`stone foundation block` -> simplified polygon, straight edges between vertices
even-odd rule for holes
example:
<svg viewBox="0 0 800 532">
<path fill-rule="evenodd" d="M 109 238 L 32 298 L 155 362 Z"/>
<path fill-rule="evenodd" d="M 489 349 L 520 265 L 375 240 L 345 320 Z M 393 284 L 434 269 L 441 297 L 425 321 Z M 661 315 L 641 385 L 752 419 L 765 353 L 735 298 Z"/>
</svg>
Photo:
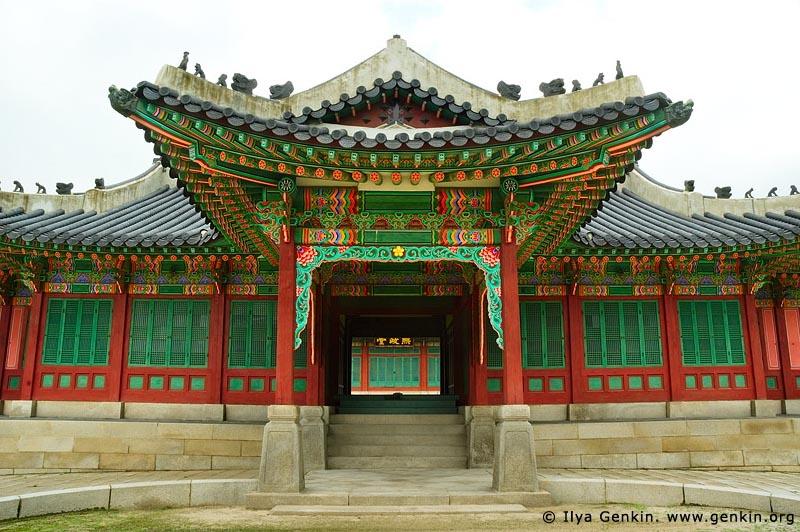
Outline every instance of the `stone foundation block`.
<svg viewBox="0 0 800 532">
<path fill-rule="evenodd" d="M 581 456 L 577 455 L 572 455 L 570 456 L 537 456 L 537 466 L 544 468 L 581 468 Z"/>
<path fill-rule="evenodd" d="M 774 495 L 770 496 L 772 512 L 776 513 L 793 514 L 796 516 L 800 516 L 800 495 L 793 495 L 786 494 L 782 495 Z"/>
<path fill-rule="evenodd" d="M 268 416 L 270 420 L 264 428 L 259 480 L 259 491 L 267 493 L 298 493 L 305 489 L 302 438 L 302 432 L 299 422 L 299 410 L 297 406 L 291 405 L 271 405 L 268 409 Z"/>
<path fill-rule="evenodd" d="M 91 487 L 62 489 L 21 495 L 20 499 L 19 518 L 99 508 L 108 509 L 110 486 L 96 486 Z"/>
<path fill-rule="evenodd" d="M 527 405 L 504 405 L 497 407 L 495 414 L 497 422 L 495 430 L 493 480 L 493 489 L 501 492 L 510 491 L 515 492 L 538 491 L 538 483 L 536 473 L 536 462 L 533 429 L 529 421 L 530 411 Z"/>
<path fill-rule="evenodd" d="M 186 440 L 184 446 L 184 454 L 189 455 L 195 455 L 232 456 L 241 456 L 241 442 L 232 440 L 212 440 Z"/>
<path fill-rule="evenodd" d="M 99 453 L 128 453 L 128 443 L 121 438 L 103 437 L 84 437 L 76 436 L 74 439 L 73 451 L 80 453 L 94 452 Z"/>
<path fill-rule="evenodd" d="M 99 466 L 99 453 L 45 453 L 43 463 L 43 467 L 47 469 L 67 468 L 72 469 L 87 469 L 96 470 Z"/>
<path fill-rule="evenodd" d="M 216 440 L 231 440 L 250 441 L 257 442 L 260 446 L 262 441 L 264 428 L 264 424 L 241 424 L 228 423 L 224 424 L 213 424 L 212 438 Z"/>
<path fill-rule="evenodd" d="M 751 414 L 755 417 L 771 417 L 778 416 L 783 414 L 783 402 L 780 400 L 768 400 L 762 399 L 760 400 L 753 400 L 751 403 Z"/>
<path fill-rule="evenodd" d="M 635 402 L 633 403 L 610 403 L 588 404 L 573 404 L 569 405 L 569 419 L 575 421 L 608 420 L 658 419 L 665 418 L 667 410 L 666 403 L 662 402 Z"/>
<path fill-rule="evenodd" d="M 173 455 L 156 455 L 155 469 L 167 471 L 184 470 L 206 470 L 211 469 L 211 456 Z"/>
<path fill-rule="evenodd" d="M 562 404 L 564 405 L 530 405 L 530 422 L 556 421 L 566 421 L 568 418 L 568 405 Z"/>
<path fill-rule="evenodd" d="M 264 424 L 268 421 L 267 414 L 267 407 L 263 405 L 225 405 L 225 420 L 228 421 L 251 422 L 260 422 Z"/>
<path fill-rule="evenodd" d="M 707 418 L 746 418 L 751 416 L 751 405 L 749 400 L 738 400 L 734 401 L 674 401 L 667 404 L 667 414 L 669 418 L 684 418 L 688 419 Z"/>
<path fill-rule="evenodd" d="M 190 506 L 212 506 L 216 505 L 231 506 L 244 506 L 246 495 L 257 489 L 257 480 L 251 480 L 203 479 L 202 479 L 202 480 L 191 480 L 190 501 Z"/>
<path fill-rule="evenodd" d="M 3 409 L 3 415 L 11 417 L 26 418 L 36 417 L 36 401 L 28 400 L 5 400 L 2 405 Z"/>
<path fill-rule="evenodd" d="M 581 467 L 589 469 L 634 469 L 637 465 L 637 459 L 635 454 L 605 454 L 603 455 L 585 455 L 581 456 Z"/>
<path fill-rule="evenodd" d="M 643 421 L 634 424 L 634 433 L 636 437 L 652 437 L 675 436 L 684 436 L 688 435 L 688 429 L 686 420 L 665 420 L 663 421 Z"/>
<path fill-rule="evenodd" d="M 663 453 L 640 453 L 636 455 L 637 468 L 642 469 L 684 469 L 690 467 L 690 456 L 688 452 Z"/>
<path fill-rule="evenodd" d="M 779 419 L 744 419 L 740 421 L 741 431 L 744 434 L 789 434 L 794 433 L 793 420 L 789 418 L 781 418 Z"/>
<path fill-rule="evenodd" d="M 578 439 L 578 425 L 574 423 L 570 423 L 548 423 L 544 424 L 536 423 L 533 424 L 535 441 L 546 439 L 560 440 L 569 439 Z"/>
<path fill-rule="evenodd" d="M 727 508 L 737 508 L 765 512 L 771 512 L 770 493 L 761 491 L 723 487 L 686 484 L 684 488 L 685 505 L 697 505 Z"/>
<path fill-rule="evenodd" d="M 161 422 L 156 425 L 157 438 L 194 440 L 210 440 L 213 436 L 213 429 L 214 425 L 209 423 L 175 423 Z"/>
<path fill-rule="evenodd" d="M 638 504 L 648 506 L 678 506 L 684 503 L 683 485 L 678 483 L 651 481 L 641 481 L 606 479 L 606 497 L 607 503 L 615 503 Z"/>
<path fill-rule="evenodd" d="M 73 450 L 74 442 L 74 437 L 68 436 L 28 436 L 23 432 L 20 436 L 17 445 L 18 450 L 22 452 L 69 452 Z"/>
<path fill-rule="evenodd" d="M 211 469 L 216 470 L 221 470 L 258 469 L 260 464 L 260 457 L 241 457 L 219 456 L 211 456 Z"/>
<path fill-rule="evenodd" d="M 300 406 L 300 419 L 299 423 L 302 431 L 302 447 L 304 470 L 305 472 L 326 469 L 327 447 L 327 427 L 323 419 L 324 412 L 322 407 L 318 406 Z"/>
<path fill-rule="evenodd" d="M 790 415 L 800 415 L 800 399 L 787 399 L 783 401 L 784 406 L 784 410 L 785 414 Z"/>
<path fill-rule="evenodd" d="M 149 454 L 106 453 L 99 454 L 99 469 L 104 470 L 146 471 L 151 471 L 155 469 L 155 455 Z"/>
<path fill-rule="evenodd" d="M 179 404 L 157 403 L 125 403 L 124 408 L 124 419 L 162 420 L 207 421 L 222 421 L 224 418 L 224 405 L 220 404 Z"/>
<path fill-rule="evenodd" d="M 391 507 L 401 506 L 449 505 L 450 501 L 450 497 L 448 493 L 436 494 L 427 493 L 423 494 L 403 493 L 396 492 L 389 494 L 382 494 L 378 492 L 372 493 L 350 493 L 348 503 L 351 506 L 393 506 Z"/>
<path fill-rule="evenodd" d="M 259 441 L 242 441 L 241 455 L 244 457 L 261 457 L 262 443 L 259 439 Z"/>
<path fill-rule="evenodd" d="M 31 452 L 29 453 L 6 453 L 0 454 L 0 468 L 14 469 L 17 472 L 22 469 L 40 469 L 43 467 L 44 453 L 38 452 Z"/>
<path fill-rule="evenodd" d="M 562 504 L 577 503 L 586 504 L 602 504 L 606 503 L 606 498 L 605 481 L 600 479 L 564 478 L 552 478 L 550 479 L 542 479 L 540 482 L 541 489 L 548 491 L 557 503 Z"/>
<path fill-rule="evenodd" d="M 20 496 L 6 496 L 4 497 L 0 497 L 0 520 L 16 519 L 18 516 L 20 501 Z"/>
<path fill-rule="evenodd" d="M 190 506 L 190 495 L 191 481 L 185 481 L 161 481 L 119 484 L 111 484 L 110 509 L 157 509 Z"/>
<path fill-rule="evenodd" d="M 39 400 L 36 406 L 36 417 L 59 418 L 96 419 L 118 419 L 122 418 L 123 403 L 119 402 L 65 401 L 43 401 Z"/>
<path fill-rule="evenodd" d="M 132 439 L 128 440 L 129 448 L 129 453 L 140 454 L 159 454 L 163 455 L 167 454 L 182 455 L 184 451 L 184 440 L 178 439 L 154 438 L 150 439 Z"/>
<path fill-rule="evenodd" d="M 690 459 L 691 467 L 731 467 L 744 466 L 744 461 L 742 451 L 705 451 L 701 452 L 690 452 Z"/>
<path fill-rule="evenodd" d="M 314 494 L 304 493 L 279 493 L 255 492 L 246 494 L 245 502 L 245 506 L 250 509 L 271 509 L 275 506 L 280 505 L 323 506 L 348 506 L 348 495 L 345 493 L 333 493 L 329 494 L 319 493 Z"/>
<path fill-rule="evenodd" d="M 468 468 L 487 468 L 493 466 L 494 458 L 494 440 L 495 424 L 493 411 L 493 407 L 489 406 L 475 406 L 470 409 L 471 418 L 468 423 L 467 428 Z"/>
<path fill-rule="evenodd" d="M 798 450 L 764 449 L 755 449 L 751 450 L 743 450 L 744 466 L 773 465 L 779 465 L 786 466 L 799 465 L 798 458 Z M 797 446 L 800 448 L 800 441 Z"/>
<path fill-rule="evenodd" d="M 592 423 L 582 423 L 578 424 L 578 437 L 581 439 L 604 438 L 631 438 L 635 437 L 634 426 L 633 422 L 628 421 L 626 422 L 618 422 L 608 423 L 604 422 Z"/>
</svg>

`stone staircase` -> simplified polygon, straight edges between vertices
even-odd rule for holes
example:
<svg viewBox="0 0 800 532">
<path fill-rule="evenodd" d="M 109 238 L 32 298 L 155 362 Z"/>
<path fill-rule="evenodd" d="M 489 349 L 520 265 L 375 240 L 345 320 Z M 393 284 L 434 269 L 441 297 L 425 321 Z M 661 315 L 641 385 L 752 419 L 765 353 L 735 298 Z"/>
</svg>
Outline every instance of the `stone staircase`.
<svg viewBox="0 0 800 532">
<path fill-rule="evenodd" d="M 393 394 L 389 395 L 346 395 L 338 398 L 337 413 L 342 414 L 456 414 L 458 410 L 457 403 L 458 397 L 454 395 L 424 395 L 402 394 Z"/>
<path fill-rule="evenodd" d="M 327 463 L 329 469 L 418 469 L 467 468 L 466 432 L 463 415 L 457 414 L 335 414 L 330 416 L 330 421 L 327 444 Z"/>
</svg>

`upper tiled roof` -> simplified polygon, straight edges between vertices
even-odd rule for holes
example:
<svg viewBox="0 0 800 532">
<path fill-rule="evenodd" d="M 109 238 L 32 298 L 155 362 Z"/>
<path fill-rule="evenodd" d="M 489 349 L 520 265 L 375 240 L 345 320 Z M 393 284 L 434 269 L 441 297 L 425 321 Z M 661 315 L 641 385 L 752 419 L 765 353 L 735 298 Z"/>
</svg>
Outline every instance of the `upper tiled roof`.
<svg viewBox="0 0 800 532">
<path fill-rule="evenodd" d="M 202 245 L 215 238 L 218 232 L 189 201 L 181 189 L 165 185 L 145 196 L 104 212 L 76 210 L 68 213 L 61 209 L 46 212 L 42 209 L 33 209 L 27 212 L 20 208 L 0 210 L 0 237 L 32 244 L 80 245 L 102 247 L 127 247 L 144 246 L 175 247 L 187 245 Z"/>
<path fill-rule="evenodd" d="M 800 211 L 788 210 L 781 214 L 768 212 L 764 215 L 745 213 L 741 215 L 726 213 L 722 216 L 710 213 L 694 214 L 690 217 L 676 213 L 662 206 L 649 201 L 627 189 L 623 188 L 610 194 L 599 210 L 572 238 L 591 247 L 658 248 L 695 248 L 756 245 L 784 240 L 794 240 L 800 233 Z"/>
<path fill-rule="evenodd" d="M 671 100 L 662 93 L 656 93 L 646 96 L 631 96 L 622 101 L 605 103 L 596 108 L 584 109 L 567 114 L 535 119 L 524 122 L 512 121 L 501 115 L 496 119 L 473 112 L 467 103 L 457 105 L 435 95 L 437 102 L 469 117 L 475 114 L 482 124 L 497 124 L 486 127 L 460 127 L 449 130 L 430 132 L 423 130 L 392 131 L 380 132 L 371 137 L 362 129 L 351 134 L 349 129 L 339 128 L 331 129 L 328 124 L 314 123 L 314 114 L 323 117 L 334 107 L 343 109 L 352 100 L 363 98 L 366 94 L 344 99 L 315 111 L 309 110 L 298 117 L 287 111 L 282 117 L 270 118 L 240 113 L 229 107 L 224 108 L 212 102 L 187 94 L 180 95 L 175 89 L 157 86 L 149 82 L 140 82 L 134 94 L 148 101 L 184 112 L 203 120 L 249 130 L 256 133 L 339 146 L 346 149 L 373 148 L 379 147 L 392 150 L 474 146 L 498 142 L 521 141 L 581 130 L 644 114 L 670 105 Z M 403 80 L 392 79 L 386 82 L 375 80 L 377 91 L 392 90 Z M 411 83 L 402 82 L 413 90 L 434 98 L 435 89 L 426 91 L 414 88 Z"/>
</svg>

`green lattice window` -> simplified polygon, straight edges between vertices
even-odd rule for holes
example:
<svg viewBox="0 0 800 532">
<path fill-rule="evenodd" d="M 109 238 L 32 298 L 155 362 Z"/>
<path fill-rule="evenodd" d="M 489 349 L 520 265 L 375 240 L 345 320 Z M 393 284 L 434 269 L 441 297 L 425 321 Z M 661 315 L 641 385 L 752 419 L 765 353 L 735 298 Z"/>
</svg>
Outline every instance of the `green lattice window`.
<svg viewBox="0 0 800 532">
<path fill-rule="evenodd" d="M 565 368 L 563 313 L 561 302 L 530 301 L 520 303 L 520 313 L 522 344 L 522 352 L 523 368 Z"/>
<path fill-rule="evenodd" d="M 710 300 L 706 301 L 678 301 L 683 366 L 707 366 L 744 365 L 746 361 L 744 342 L 739 301 L 733 300 Z"/>
<path fill-rule="evenodd" d="M 498 335 L 491 325 L 490 321 L 487 317 L 484 321 L 486 346 L 486 353 L 487 369 L 503 369 L 503 352 L 497 344 Z"/>
<path fill-rule="evenodd" d="M 352 357 L 351 364 L 351 388 L 359 388 L 361 385 L 361 357 Z"/>
<path fill-rule="evenodd" d="M 662 366 L 662 354 L 659 310 L 657 301 L 585 301 L 583 305 L 585 362 L 587 367 L 623 367 Z"/>
<path fill-rule="evenodd" d="M 428 372 L 427 381 L 428 387 L 440 386 L 440 357 L 428 357 L 428 361 L 427 372 Z"/>
<path fill-rule="evenodd" d="M 112 317 L 112 300 L 108 299 L 50 299 L 48 303 L 45 334 L 42 359 L 43 364 L 52 365 L 107 365 Z"/>
<path fill-rule="evenodd" d="M 369 356 L 369 385 L 372 387 L 412 387 L 419 386 L 419 357 L 377 357 Z"/>
<path fill-rule="evenodd" d="M 208 338 L 210 303 L 206 300 L 135 299 L 133 303 L 132 310 L 129 357 L 129 366 L 187 367 L 206 367 L 208 355 Z"/>
<path fill-rule="evenodd" d="M 276 360 L 277 309 L 277 303 L 273 300 L 257 300 L 253 301 L 235 300 L 230 303 L 228 362 L 228 368 L 274 368 Z"/>
</svg>

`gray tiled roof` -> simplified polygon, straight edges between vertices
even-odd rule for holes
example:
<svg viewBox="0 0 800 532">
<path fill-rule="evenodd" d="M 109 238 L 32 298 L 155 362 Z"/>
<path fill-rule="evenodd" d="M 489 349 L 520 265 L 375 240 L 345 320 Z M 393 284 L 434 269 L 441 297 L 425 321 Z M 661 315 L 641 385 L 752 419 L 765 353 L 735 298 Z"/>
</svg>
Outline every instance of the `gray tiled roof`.
<svg viewBox="0 0 800 532">
<path fill-rule="evenodd" d="M 625 188 L 611 193 L 596 214 L 574 235 L 574 239 L 590 247 L 656 248 L 698 248 L 728 246 L 742 246 L 795 239 L 800 233 L 800 212 L 789 210 L 781 214 L 768 212 L 765 216 L 747 213 L 742 216 L 728 213 L 723 216 L 707 213 L 688 217 L 646 200 Z"/>
<path fill-rule="evenodd" d="M 38 208 L 27 212 L 20 208 L 0 211 L 0 237 L 30 243 L 48 243 L 66 245 L 81 245 L 103 247 L 168 246 L 201 245 L 216 237 L 218 232 L 189 201 L 180 189 L 164 185 L 148 195 L 102 213 L 79 210 L 68 212 L 60 209 L 48 212 Z"/>
<path fill-rule="evenodd" d="M 244 115 L 231 108 L 224 108 L 211 101 L 206 101 L 188 94 L 180 95 L 177 90 L 143 81 L 136 86 L 135 95 L 146 100 L 202 119 L 259 133 L 267 131 L 272 135 L 328 145 L 337 145 L 346 149 L 379 147 L 391 150 L 473 146 L 494 143 L 541 138 L 557 133 L 577 131 L 648 113 L 670 105 L 671 101 L 662 92 L 644 96 L 627 97 L 625 101 L 607 102 L 595 108 L 582 109 L 571 113 L 521 122 L 508 119 L 504 114 L 492 119 L 486 110 L 473 111 L 468 101 L 458 104 L 451 102 L 452 97 L 439 97 L 435 87 L 424 90 L 418 87 L 419 82 L 405 82 L 398 72 L 388 82 L 377 78 L 372 89 L 360 88 L 354 97 L 342 93 L 337 103 L 324 102 L 322 107 L 316 110 L 307 107 L 299 117 L 287 111 L 280 117 L 257 117 L 250 114 Z M 424 131 L 395 133 L 391 138 L 381 131 L 372 138 L 364 131 L 357 131 L 351 135 L 346 129 L 336 129 L 335 124 L 319 123 L 337 112 L 344 112 L 371 99 L 377 100 L 384 91 L 396 89 L 422 101 L 431 102 L 429 109 L 445 108 L 454 116 L 461 117 L 476 127 L 454 126 L 453 130 L 430 132 Z"/>
</svg>

